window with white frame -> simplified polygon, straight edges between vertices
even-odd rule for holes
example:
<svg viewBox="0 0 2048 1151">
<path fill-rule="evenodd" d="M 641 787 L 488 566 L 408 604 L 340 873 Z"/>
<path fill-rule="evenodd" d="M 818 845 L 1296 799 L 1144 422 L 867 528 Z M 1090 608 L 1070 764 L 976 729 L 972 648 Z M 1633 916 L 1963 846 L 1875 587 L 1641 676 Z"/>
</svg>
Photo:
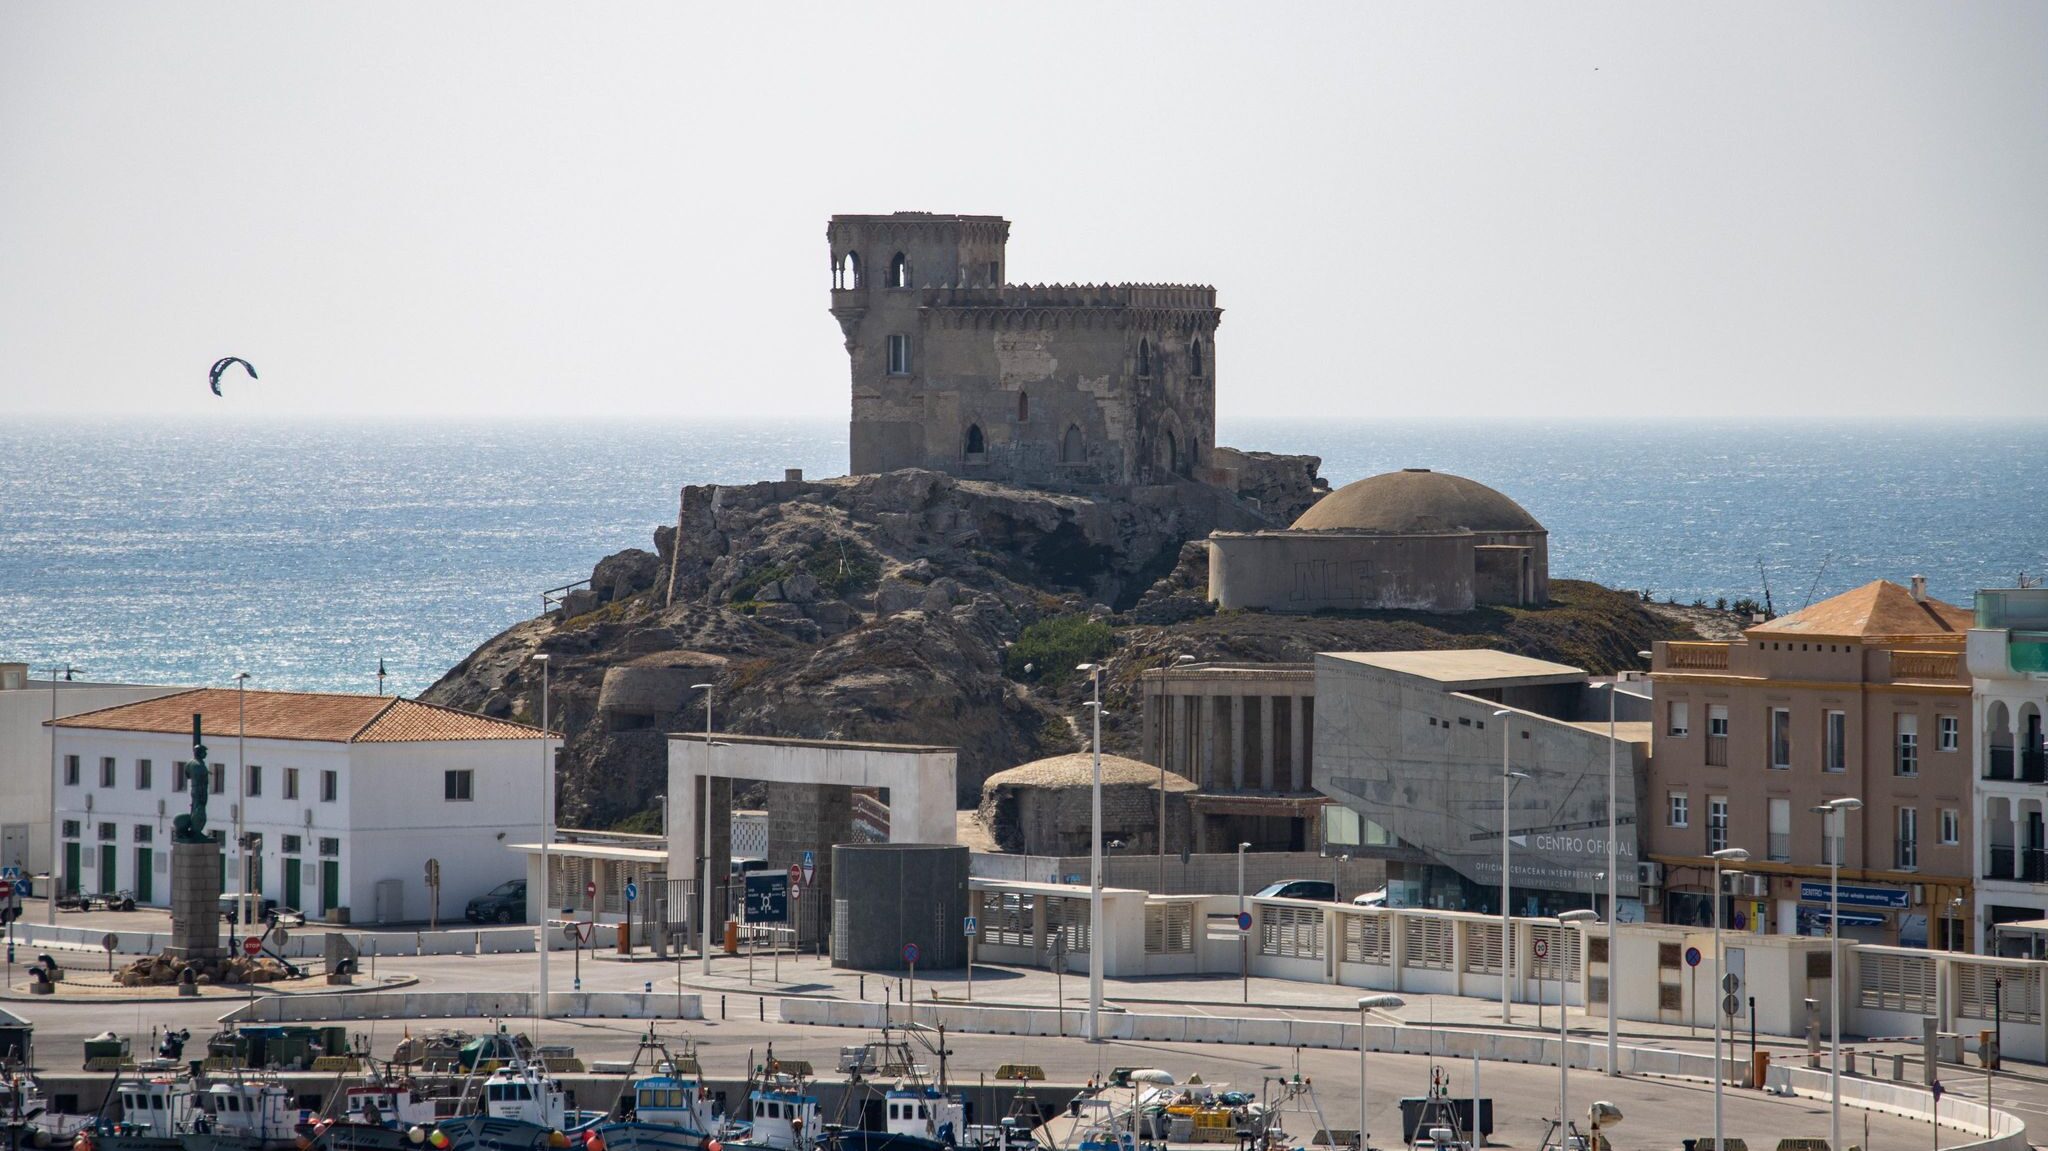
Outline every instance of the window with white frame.
<svg viewBox="0 0 2048 1151">
<path fill-rule="evenodd" d="M 1667 735 L 1676 738 L 1685 738 L 1689 732 L 1689 702 L 1681 700 L 1669 701 L 1668 710 Z"/>
<path fill-rule="evenodd" d="M 262 796 L 262 765 L 251 764 L 246 767 L 246 796 L 253 798 Z"/>
<path fill-rule="evenodd" d="M 1910 713 L 1898 713 L 1895 718 L 1895 728 L 1897 740 L 1897 749 L 1895 761 L 1895 774 L 1902 776 L 1914 776 L 1918 774 L 1919 758 L 1917 715 Z"/>
<path fill-rule="evenodd" d="M 1825 713 L 1824 724 L 1823 771 L 1831 773 L 1841 773 L 1846 771 L 1846 746 L 1847 734 L 1846 713 L 1839 710 L 1830 710 Z"/>
<path fill-rule="evenodd" d="M 150 790 L 153 785 L 153 764 L 151 760 L 146 758 L 136 760 L 135 779 L 136 790 Z"/>
<path fill-rule="evenodd" d="M 887 372 L 891 375 L 907 375 L 911 373 L 911 352 L 910 337 L 906 334 L 890 334 L 887 338 Z"/>
<path fill-rule="evenodd" d="M 79 785 L 81 776 L 80 757 L 76 755 L 65 755 L 64 760 L 64 785 L 74 787 Z"/>
<path fill-rule="evenodd" d="M 211 792 L 216 795 L 225 794 L 227 775 L 224 765 L 217 763 L 209 765 Z"/>
<path fill-rule="evenodd" d="M 1681 791 L 1672 791 L 1667 794 L 1667 825 L 1674 828 L 1684 828 L 1689 826 L 1689 802 L 1688 793 Z"/>
<path fill-rule="evenodd" d="M 1897 810 L 1896 819 L 1897 840 L 1896 838 L 1894 866 L 1900 869 L 1917 868 L 1917 808 L 1900 806 Z"/>
<path fill-rule="evenodd" d="M 473 778 L 473 771 L 468 769 L 444 771 L 444 801 L 468 801 L 472 800 Z"/>
<path fill-rule="evenodd" d="M 1727 748 L 1729 728 L 1727 705 L 1709 704 L 1707 708 L 1707 738 L 1704 757 L 1708 766 L 1728 766 Z"/>
<path fill-rule="evenodd" d="M 1724 850 L 1728 845 L 1728 801 L 1726 796 L 1710 796 L 1707 828 L 1708 852 Z"/>
<path fill-rule="evenodd" d="M 284 769 L 283 780 L 284 793 L 283 798 L 287 800 L 297 800 L 299 796 L 299 769 L 294 767 L 288 767 Z"/>
<path fill-rule="evenodd" d="M 1791 765 L 1792 737 L 1791 712 L 1785 708 L 1772 708 L 1770 712 L 1770 768 L 1782 770 L 1789 769 Z"/>
<path fill-rule="evenodd" d="M 329 803 L 336 802 L 338 795 L 338 773 L 333 770 L 322 770 L 320 779 L 321 787 L 320 801 Z"/>
<path fill-rule="evenodd" d="M 1959 750 L 1960 732 L 1959 717 L 1951 715 L 1938 716 L 1938 750 L 1945 752 L 1953 752 Z"/>
<path fill-rule="evenodd" d="M 1960 827 L 1959 808 L 1942 808 L 1939 814 L 1939 841 L 1941 845 L 1948 846 L 1958 845 L 1960 841 Z"/>
<path fill-rule="evenodd" d="M 99 787 L 112 790 L 116 785 L 116 757 L 107 756 L 100 759 Z"/>
<path fill-rule="evenodd" d="M 1789 862 L 1791 858 L 1790 844 L 1792 827 L 1791 806 L 1789 799 L 1771 798 L 1768 804 L 1768 858 L 1773 861 Z"/>
</svg>

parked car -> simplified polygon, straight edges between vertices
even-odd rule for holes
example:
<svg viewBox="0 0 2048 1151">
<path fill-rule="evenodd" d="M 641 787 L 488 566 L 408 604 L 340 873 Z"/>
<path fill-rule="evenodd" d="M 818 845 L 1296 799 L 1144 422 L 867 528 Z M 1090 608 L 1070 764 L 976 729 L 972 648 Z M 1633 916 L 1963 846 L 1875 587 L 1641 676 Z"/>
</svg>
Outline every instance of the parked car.
<svg viewBox="0 0 2048 1151">
<path fill-rule="evenodd" d="M 1387 890 L 1384 886 L 1355 896 L 1351 902 L 1355 906 L 1373 908 L 1383 908 L 1388 906 Z"/>
<path fill-rule="evenodd" d="M 219 908 L 225 922 L 230 925 L 238 924 L 239 901 L 246 898 L 250 903 L 257 920 L 267 923 L 272 921 L 278 909 L 278 900 L 253 893 L 246 895 L 234 892 L 225 892 L 220 896 Z"/>
<path fill-rule="evenodd" d="M 469 900 L 463 913 L 468 921 L 479 923 L 492 922 L 504 924 L 524 921 L 526 917 L 527 885 L 525 880 L 517 879 L 504 882 L 483 895 Z"/>
<path fill-rule="evenodd" d="M 1273 883 L 1254 894 L 1259 898 L 1284 898 L 1332 902 L 1336 901 L 1335 884 L 1329 881 L 1298 879 Z"/>
</svg>

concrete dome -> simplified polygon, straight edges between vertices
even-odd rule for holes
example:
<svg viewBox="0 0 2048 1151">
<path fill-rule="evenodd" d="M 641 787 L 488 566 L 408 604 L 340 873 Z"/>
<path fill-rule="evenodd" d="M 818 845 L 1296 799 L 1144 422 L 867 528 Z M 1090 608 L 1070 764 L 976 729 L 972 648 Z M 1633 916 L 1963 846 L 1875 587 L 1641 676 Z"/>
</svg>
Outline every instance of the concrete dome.
<svg viewBox="0 0 2048 1151">
<path fill-rule="evenodd" d="M 1045 789 L 1091 788 L 1093 776 L 1091 753 L 1081 752 L 1033 761 L 989 776 L 983 784 L 984 796 L 1006 787 L 1031 787 Z M 1105 753 L 1101 758 L 1104 787 L 1137 785 L 1156 789 L 1159 781 L 1159 770 L 1156 766 Z M 1166 775 L 1166 787 L 1169 792 L 1197 790 L 1196 785 L 1169 771 Z"/>
<path fill-rule="evenodd" d="M 1482 533 L 1543 531 L 1542 525 L 1515 501 L 1492 488 L 1463 477 L 1422 468 L 1411 468 L 1361 479 L 1336 490 L 1309 508 L 1291 527 L 1298 531 L 1351 531 L 1407 534 L 1470 531 Z"/>
</svg>

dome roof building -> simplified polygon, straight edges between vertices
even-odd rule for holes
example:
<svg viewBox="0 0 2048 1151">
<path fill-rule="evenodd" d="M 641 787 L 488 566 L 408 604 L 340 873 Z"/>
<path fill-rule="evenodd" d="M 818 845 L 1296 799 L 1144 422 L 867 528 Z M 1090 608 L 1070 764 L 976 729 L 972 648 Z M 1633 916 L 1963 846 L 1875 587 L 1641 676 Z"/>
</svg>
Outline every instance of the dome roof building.
<svg viewBox="0 0 2048 1151">
<path fill-rule="evenodd" d="M 1403 610 L 1457 612 L 1490 605 L 1531 606 L 1547 602 L 1547 530 L 1514 499 L 1471 479 L 1424 468 L 1408 468 L 1358 480 L 1323 497 L 1284 531 L 1212 534 L 1210 541 L 1210 598 L 1223 607 L 1295 612 L 1334 610 Z"/>
<path fill-rule="evenodd" d="M 1082 752 L 1036 760 L 992 775 L 984 782 L 978 816 L 997 846 L 1004 852 L 1038 855 L 1083 855 L 1089 853 L 1093 773 L 1092 754 Z M 1165 812 L 1169 845 L 1184 843 L 1188 819 L 1186 793 L 1197 791 L 1197 784 L 1155 766 L 1106 753 L 1102 756 L 1103 824 L 1105 838 L 1124 842 L 1126 851 L 1157 853 L 1160 813 Z M 1163 773 L 1165 788 L 1164 803 L 1159 790 Z"/>
</svg>

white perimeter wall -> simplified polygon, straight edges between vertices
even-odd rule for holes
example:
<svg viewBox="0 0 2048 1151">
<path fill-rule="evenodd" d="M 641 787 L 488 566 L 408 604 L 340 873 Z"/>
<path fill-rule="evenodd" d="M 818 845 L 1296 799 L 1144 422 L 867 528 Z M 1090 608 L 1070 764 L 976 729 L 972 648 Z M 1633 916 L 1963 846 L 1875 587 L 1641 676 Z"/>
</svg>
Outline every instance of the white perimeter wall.
<svg viewBox="0 0 2048 1151">
<path fill-rule="evenodd" d="M 460 919 L 466 901 L 501 883 L 525 876 L 525 860 L 507 845 L 537 842 L 544 837 L 542 811 L 542 751 L 538 739 L 354 744 L 351 749 L 353 787 L 346 797 L 352 831 L 343 870 L 343 889 L 355 921 L 369 922 L 377 881 L 395 878 L 403 883 L 404 921 L 421 921 L 430 918 L 424 874 L 427 858 L 439 859 L 441 879 L 439 919 Z M 445 773 L 450 770 L 472 771 L 471 801 L 445 800 Z"/>
</svg>

